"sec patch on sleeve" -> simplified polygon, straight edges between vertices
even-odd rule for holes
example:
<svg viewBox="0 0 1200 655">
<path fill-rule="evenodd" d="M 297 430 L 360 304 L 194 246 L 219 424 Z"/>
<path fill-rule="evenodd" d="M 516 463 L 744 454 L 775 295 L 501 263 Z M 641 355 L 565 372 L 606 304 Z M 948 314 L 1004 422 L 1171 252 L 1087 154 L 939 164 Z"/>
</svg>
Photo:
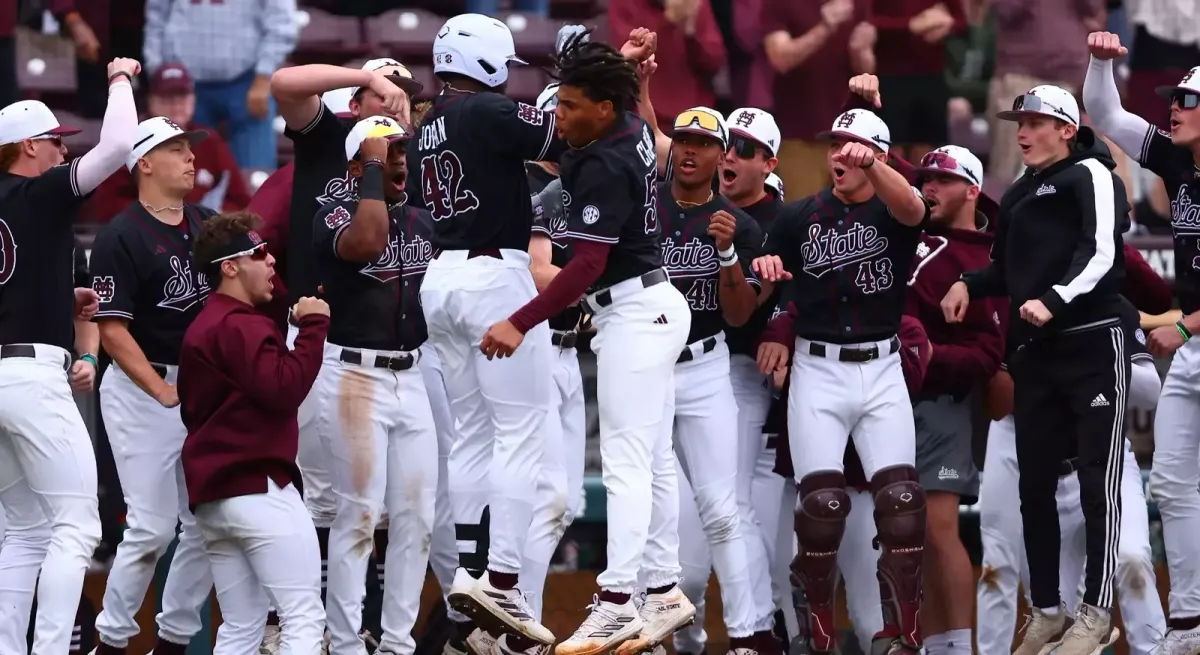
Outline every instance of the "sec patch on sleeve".
<svg viewBox="0 0 1200 655">
<path fill-rule="evenodd" d="M 331 229 L 336 229 L 350 222 L 352 216 L 346 208 L 338 206 L 328 213 L 325 219 L 326 225 Z"/>
<path fill-rule="evenodd" d="M 582 220 L 585 224 L 590 225 L 594 224 L 600 219 L 600 210 L 594 205 L 586 205 L 582 211 Z"/>
<path fill-rule="evenodd" d="M 92 288 L 97 295 L 100 303 L 107 303 L 112 301 L 115 295 L 115 284 L 113 276 L 98 276 L 93 279 Z"/>
<path fill-rule="evenodd" d="M 543 125 L 544 119 L 544 112 L 536 107 L 523 103 L 517 103 L 517 114 L 519 119 L 535 127 Z"/>
</svg>

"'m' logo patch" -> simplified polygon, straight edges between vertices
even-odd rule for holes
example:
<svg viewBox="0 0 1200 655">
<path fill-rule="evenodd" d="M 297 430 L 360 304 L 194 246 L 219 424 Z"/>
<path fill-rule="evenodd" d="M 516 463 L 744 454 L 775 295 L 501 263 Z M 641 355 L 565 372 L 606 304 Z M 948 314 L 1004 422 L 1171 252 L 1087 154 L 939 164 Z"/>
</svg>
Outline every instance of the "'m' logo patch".
<svg viewBox="0 0 1200 655">
<path fill-rule="evenodd" d="M 112 301 L 115 296 L 115 282 L 113 276 L 98 276 L 93 278 L 92 289 L 97 294 L 100 303 L 107 303 Z"/>
<path fill-rule="evenodd" d="M 350 222 L 352 216 L 346 208 L 339 206 L 336 207 L 326 216 L 325 221 L 328 228 L 332 229 L 336 229 Z"/>
</svg>

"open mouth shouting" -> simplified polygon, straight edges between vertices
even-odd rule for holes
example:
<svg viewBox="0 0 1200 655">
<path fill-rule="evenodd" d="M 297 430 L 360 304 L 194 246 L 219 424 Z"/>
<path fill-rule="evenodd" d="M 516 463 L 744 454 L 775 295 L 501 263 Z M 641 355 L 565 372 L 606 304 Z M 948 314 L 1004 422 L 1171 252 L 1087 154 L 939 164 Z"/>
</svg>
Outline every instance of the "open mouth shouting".
<svg viewBox="0 0 1200 655">
<path fill-rule="evenodd" d="M 697 165 L 695 159 L 691 157 L 685 157 L 677 165 L 680 172 L 687 174 L 695 173 L 697 169 Z"/>
<path fill-rule="evenodd" d="M 846 175 L 847 171 L 845 168 L 836 165 L 833 169 L 833 173 L 836 180 L 840 180 Z"/>
<path fill-rule="evenodd" d="M 724 168 L 721 173 L 721 179 L 722 183 L 726 185 L 730 185 L 734 183 L 738 177 L 737 172 L 729 168 Z"/>
</svg>

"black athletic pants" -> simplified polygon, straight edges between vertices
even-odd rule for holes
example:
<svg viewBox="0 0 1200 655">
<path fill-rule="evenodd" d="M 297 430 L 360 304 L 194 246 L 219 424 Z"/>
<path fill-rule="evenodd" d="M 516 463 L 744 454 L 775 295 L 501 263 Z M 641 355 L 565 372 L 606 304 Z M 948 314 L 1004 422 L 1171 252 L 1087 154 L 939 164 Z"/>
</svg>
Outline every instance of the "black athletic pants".
<svg viewBox="0 0 1200 655">
<path fill-rule="evenodd" d="M 1060 538 L 1056 493 L 1059 477 L 1073 468 L 1078 476 L 1086 536 L 1085 603 L 1108 610 L 1113 604 L 1121 514 L 1120 491 L 1123 457 L 1124 421 L 1130 364 L 1121 326 L 1117 324 L 1047 337 L 1020 348 L 1013 356 L 1010 369 L 1014 380 L 1014 410 L 1021 510 L 1033 605 L 1040 608 L 1058 607 Z"/>
</svg>

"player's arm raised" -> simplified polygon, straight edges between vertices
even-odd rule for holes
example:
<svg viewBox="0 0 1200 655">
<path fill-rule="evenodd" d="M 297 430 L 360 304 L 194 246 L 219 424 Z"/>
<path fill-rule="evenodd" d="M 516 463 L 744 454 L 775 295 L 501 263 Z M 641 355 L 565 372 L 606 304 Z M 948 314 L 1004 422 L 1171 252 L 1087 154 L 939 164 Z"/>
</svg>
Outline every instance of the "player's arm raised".
<svg viewBox="0 0 1200 655">
<path fill-rule="evenodd" d="M 1154 129 L 1146 120 L 1125 110 L 1122 105 L 1114 74 L 1113 59 L 1125 55 L 1127 51 L 1116 34 L 1105 32 L 1095 32 L 1088 35 L 1088 48 L 1091 55 L 1082 91 L 1083 101 L 1092 124 L 1128 155 L 1140 162 L 1144 162 L 1148 133 Z"/>
<path fill-rule="evenodd" d="M 277 103 L 279 115 L 283 117 L 288 128 L 299 131 L 309 128 L 320 113 L 322 106 L 321 95 L 327 91 L 349 87 L 368 87 L 382 97 L 384 109 L 389 112 L 402 115 L 408 121 L 411 109 L 410 100 L 405 92 L 378 72 L 321 64 L 311 64 L 278 69 L 271 77 L 270 88 Z"/>
<path fill-rule="evenodd" d="M 902 224 L 914 227 L 921 225 L 929 216 L 929 208 L 924 200 L 903 174 L 887 164 L 887 153 L 879 152 L 863 143 L 849 142 L 844 145 L 841 151 L 833 156 L 834 161 L 853 167 L 861 168 L 871 183 L 877 195 L 884 203 L 893 217 Z"/>
<path fill-rule="evenodd" d="M 74 175 L 72 189 L 77 197 L 87 196 L 123 165 L 133 147 L 138 123 L 138 117 L 130 81 L 141 71 L 141 66 L 136 60 L 119 58 L 114 60 L 108 65 L 109 87 L 109 96 L 98 142 L 95 147 L 72 163 Z"/>
<path fill-rule="evenodd" d="M 760 285 L 748 265 L 752 261 L 755 242 L 761 243 L 761 231 L 750 227 L 758 224 L 748 217 L 739 218 L 725 211 L 717 211 L 711 216 L 708 232 L 716 241 L 719 266 L 718 301 L 725 322 L 732 326 L 740 326 L 745 324 L 758 306 L 758 293 Z"/>
<path fill-rule="evenodd" d="M 361 144 L 361 161 L 351 162 L 352 173 L 358 167 L 359 181 L 359 200 L 353 207 L 351 220 L 347 222 L 336 221 L 337 225 L 332 234 L 334 251 L 337 257 L 343 260 L 363 263 L 377 261 L 388 246 L 390 227 L 390 218 L 384 193 L 385 181 L 384 161 L 387 157 L 388 142 L 381 138 L 367 138 Z M 346 205 L 340 204 L 336 207 L 322 208 L 314 229 L 330 228 L 328 212 L 347 212 Z"/>
</svg>

